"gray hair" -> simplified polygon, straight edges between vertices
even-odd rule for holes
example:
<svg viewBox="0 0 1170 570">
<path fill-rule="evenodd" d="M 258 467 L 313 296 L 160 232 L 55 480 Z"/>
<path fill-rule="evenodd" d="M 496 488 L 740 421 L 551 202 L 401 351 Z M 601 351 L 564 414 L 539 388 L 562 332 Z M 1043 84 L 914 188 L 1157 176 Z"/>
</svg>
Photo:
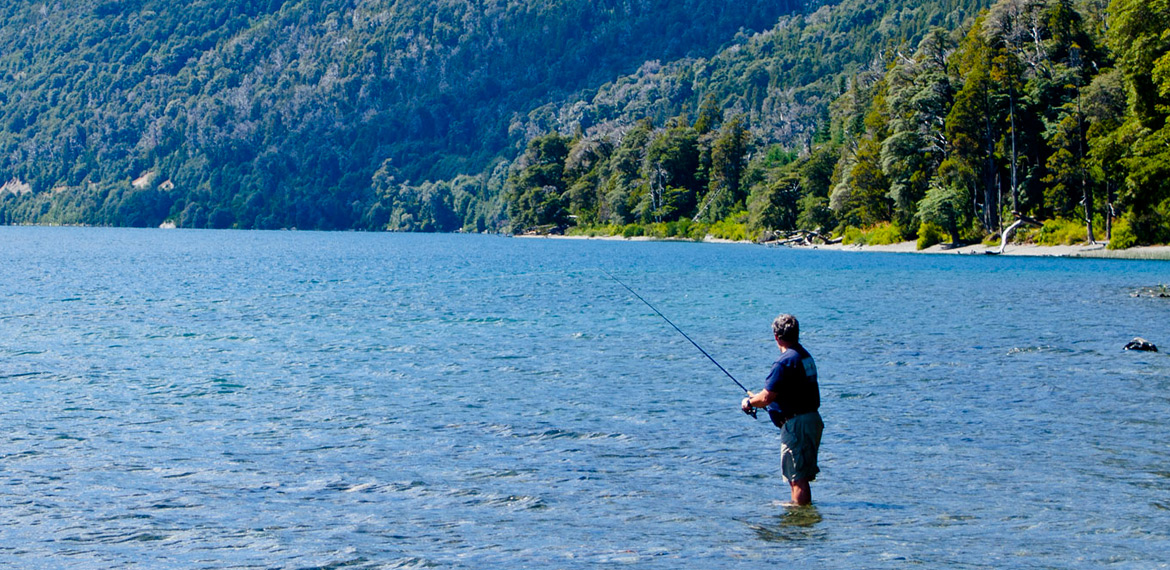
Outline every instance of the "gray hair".
<svg viewBox="0 0 1170 570">
<path fill-rule="evenodd" d="M 772 322 L 772 329 L 775 337 L 790 343 L 799 343 L 799 325 L 797 320 L 792 314 L 781 314 Z"/>
</svg>

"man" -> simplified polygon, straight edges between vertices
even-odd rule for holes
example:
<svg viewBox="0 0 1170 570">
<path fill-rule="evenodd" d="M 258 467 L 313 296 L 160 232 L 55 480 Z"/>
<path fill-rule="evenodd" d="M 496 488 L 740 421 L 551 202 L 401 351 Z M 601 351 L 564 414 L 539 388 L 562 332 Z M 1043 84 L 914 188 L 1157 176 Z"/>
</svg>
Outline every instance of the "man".
<svg viewBox="0 0 1170 570">
<path fill-rule="evenodd" d="M 755 408 L 765 408 L 772 420 L 781 430 L 781 448 L 782 474 L 791 486 L 792 504 L 807 505 L 811 503 L 811 483 L 818 472 L 817 456 L 823 430 L 823 423 L 818 411 L 820 402 L 815 360 L 799 343 L 799 327 L 797 319 L 790 314 L 781 314 L 773 322 L 772 327 L 776 343 L 782 355 L 774 364 L 766 382 L 765 388 L 756 394 L 749 392 L 740 405 L 745 412 Z"/>
</svg>

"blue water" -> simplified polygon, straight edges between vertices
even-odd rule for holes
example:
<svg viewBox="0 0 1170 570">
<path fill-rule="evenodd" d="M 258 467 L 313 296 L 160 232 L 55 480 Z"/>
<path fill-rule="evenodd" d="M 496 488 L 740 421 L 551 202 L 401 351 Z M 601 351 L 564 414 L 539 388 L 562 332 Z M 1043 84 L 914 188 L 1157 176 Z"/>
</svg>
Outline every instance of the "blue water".
<svg viewBox="0 0 1170 570">
<path fill-rule="evenodd" d="M 1120 350 L 1135 335 L 1170 348 L 1170 301 L 1130 296 L 1137 288 L 1170 282 L 1170 262 L 931 256 L 802 251 L 743 245 L 511 239 L 487 236 L 0 227 L 0 566 L 26 568 L 761 568 L 1170 568 L 1170 356 Z M 782 310 L 800 317 L 804 343 L 818 359 L 826 430 L 812 509 L 786 509 L 774 427 L 738 412 L 739 390 L 680 335 L 596 268 L 608 269 L 653 302 L 743 382 L 757 388 L 775 356 L 769 321 Z"/>
</svg>

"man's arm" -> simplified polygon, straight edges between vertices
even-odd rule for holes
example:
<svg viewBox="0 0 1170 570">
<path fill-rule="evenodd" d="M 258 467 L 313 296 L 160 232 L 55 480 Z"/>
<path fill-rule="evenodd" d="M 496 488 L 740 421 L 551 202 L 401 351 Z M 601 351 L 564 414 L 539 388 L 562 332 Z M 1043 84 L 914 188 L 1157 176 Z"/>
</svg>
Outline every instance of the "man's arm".
<svg viewBox="0 0 1170 570">
<path fill-rule="evenodd" d="M 752 408 L 763 408 L 772 403 L 776 399 L 773 393 L 766 389 L 763 389 L 759 392 L 753 395 L 749 390 L 748 395 L 741 404 L 741 407 L 745 410 Z"/>
</svg>

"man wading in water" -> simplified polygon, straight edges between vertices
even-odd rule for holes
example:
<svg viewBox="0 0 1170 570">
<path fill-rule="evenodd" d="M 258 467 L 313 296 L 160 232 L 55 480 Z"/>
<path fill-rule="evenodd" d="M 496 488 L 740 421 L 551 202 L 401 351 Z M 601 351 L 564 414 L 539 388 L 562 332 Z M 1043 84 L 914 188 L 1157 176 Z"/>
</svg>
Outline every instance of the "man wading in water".
<svg viewBox="0 0 1170 570">
<path fill-rule="evenodd" d="M 776 343 L 782 353 L 774 364 L 763 389 L 754 395 L 749 391 L 740 406 L 746 412 L 754 408 L 765 408 L 772 421 L 781 431 L 781 454 L 782 474 L 791 486 L 792 504 L 807 505 L 812 501 L 810 484 L 818 473 L 817 456 L 823 430 L 823 422 L 818 410 L 820 402 L 816 366 L 813 358 L 799 343 L 799 326 L 796 318 L 788 314 L 782 314 L 773 321 L 772 327 Z"/>
</svg>

